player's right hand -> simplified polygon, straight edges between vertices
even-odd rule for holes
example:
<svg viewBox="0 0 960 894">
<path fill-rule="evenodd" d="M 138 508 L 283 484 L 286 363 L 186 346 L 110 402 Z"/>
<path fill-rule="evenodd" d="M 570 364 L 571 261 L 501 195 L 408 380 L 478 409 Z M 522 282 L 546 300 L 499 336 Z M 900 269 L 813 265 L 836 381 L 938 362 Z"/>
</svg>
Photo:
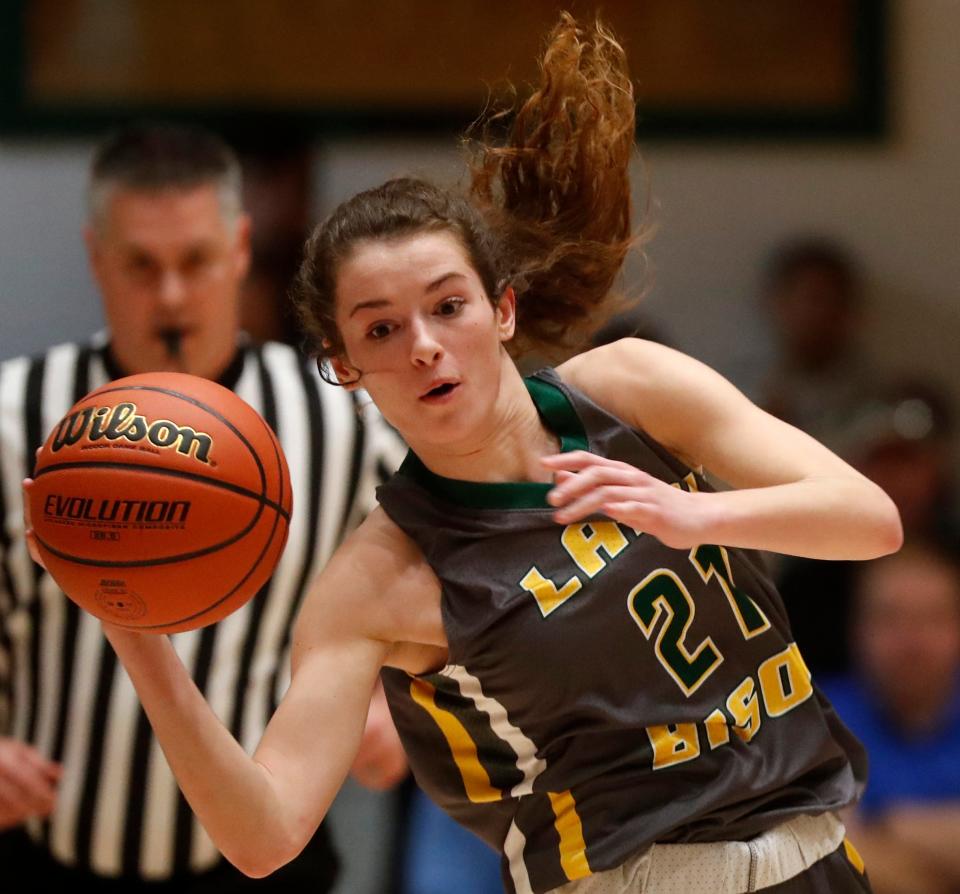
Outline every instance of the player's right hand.
<svg viewBox="0 0 960 894">
<path fill-rule="evenodd" d="M 62 766 L 46 758 L 30 745 L 9 737 L 0 737 L 0 830 L 11 828 L 34 816 L 45 817 L 51 814 L 56 805 L 57 785 L 62 773 Z"/>
<path fill-rule="evenodd" d="M 23 508 L 25 528 L 25 537 L 31 557 L 40 567 L 45 567 L 37 545 L 31 522 L 30 495 L 30 490 L 34 483 L 32 479 L 27 478 L 22 481 L 23 497 Z M 139 635 L 126 628 L 117 627 L 104 621 L 102 625 L 109 638 L 111 633 L 118 637 Z M 0 792 L 0 828 L 3 828 L 3 805 L 2 792 Z M 1 737 L 0 741 L 4 741 Z"/>
</svg>

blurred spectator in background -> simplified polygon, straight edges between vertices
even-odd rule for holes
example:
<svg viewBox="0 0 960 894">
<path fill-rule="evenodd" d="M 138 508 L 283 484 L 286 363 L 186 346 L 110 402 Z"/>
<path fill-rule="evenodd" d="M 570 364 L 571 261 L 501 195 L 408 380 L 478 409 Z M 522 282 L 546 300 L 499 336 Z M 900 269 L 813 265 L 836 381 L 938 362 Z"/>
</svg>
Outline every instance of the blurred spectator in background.
<svg viewBox="0 0 960 894">
<path fill-rule="evenodd" d="M 918 380 L 904 379 L 874 388 L 851 414 L 844 429 L 836 431 L 835 440 L 839 453 L 889 494 L 900 512 L 906 538 L 937 542 L 947 553 L 960 556 L 960 542 L 952 460 L 954 428 L 947 399 L 936 385 Z M 818 561 L 791 557 L 779 568 L 779 587 L 787 608 L 797 643 L 815 677 L 848 671 L 850 662 L 848 631 L 853 582 L 859 563 Z"/>
<path fill-rule="evenodd" d="M 232 141 L 237 148 L 243 170 L 244 206 L 257 225 L 252 231 L 250 271 L 241 289 L 240 310 L 242 328 L 258 341 L 272 340 L 294 345 L 299 343 L 300 339 L 291 304 L 287 299 L 290 284 L 299 266 L 303 247 L 311 226 L 313 190 L 313 143 L 299 132 L 290 132 L 270 125 L 258 136 L 255 128 L 248 127 Z"/>
<path fill-rule="evenodd" d="M 875 894 L 954 894 L 960 890 L 960 569 L 954 557 L 935 546 L 908 543 L 900 553 L 862 565 L 856 579 L 852 632 L 854 671 L 823 686 L 838 713 L 868 748 L 870 767 L 865 795 L 848 828 L 869 869 Z M 823 626 L 830 626 L 830 615 L 824 615 Z"/>
<path fill-rule="evenodd" d="M 862 281 L 854 262 L 840 246 L 823 239 L 803 239 L 786 243 L 775 251 L 766 270 L 763 294 L 772 321 L 777 354 L 773 365 L 763 377 L 755 400 L 758 404 L 836 451 L 838 435 L 844 431 L 851 415 L 859 409 L 875 377 L 858 350 L 857 340 L 861 319 Z"/>
<path fill-rule="evenodd" d="M 475 834 L 453 820 L 412 783 L 401 838 L 401 854 L 400 875 L 397 894 L 502 894 L 504 886 L 501 876 L 500 855 Z"/>
</svg>

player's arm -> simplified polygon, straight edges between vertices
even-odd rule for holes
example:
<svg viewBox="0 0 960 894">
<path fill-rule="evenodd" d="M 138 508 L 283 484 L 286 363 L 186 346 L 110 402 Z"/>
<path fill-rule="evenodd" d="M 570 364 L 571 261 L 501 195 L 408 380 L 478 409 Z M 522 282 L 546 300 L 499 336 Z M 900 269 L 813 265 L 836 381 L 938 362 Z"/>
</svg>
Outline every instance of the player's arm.
<svg viewBox="0 0 960 894">
<path fill-rule="evenodd" d="M 560 368 L 561 375 L 627 424 L 642 429 L 694 468 L 702 467 L 737 489 L 714 494 L 686 493 L 626 465 L 584 453 L 562 454 L 544 461 L 560 475 L 551 497 L 558 509 L 557 520 L 566 524 L 600 511 L 648 532 L 677 549 L 707 542 L 826 559 L 869 559 L 898 549 L 903 536 L 896 507 L 882 490 L 811 437 L 761 410 L 724 378 L 700 362 L 664 346 L 636 339 L 626 339 L 573 358 Z"/>
<path fill-rule="evenodd" d="M 417 559 L 412 550 L 387 530 L 382 513 L 377 513 L 344 543 L 311 588 L 294 628 L 292 682 L 251 759 L 214 714 L 184 668 L 167 639 L 110 628 L 108 636 L 131 677 L 174 774 L 191 807 L 221 852 L 245 874 L 265 876 L 298 854 L 321 822 L 346 776 L 360 740 L 377 674 L 389 653 L 390 611 L 383 593 L 404 593 Z"/>
</svg>

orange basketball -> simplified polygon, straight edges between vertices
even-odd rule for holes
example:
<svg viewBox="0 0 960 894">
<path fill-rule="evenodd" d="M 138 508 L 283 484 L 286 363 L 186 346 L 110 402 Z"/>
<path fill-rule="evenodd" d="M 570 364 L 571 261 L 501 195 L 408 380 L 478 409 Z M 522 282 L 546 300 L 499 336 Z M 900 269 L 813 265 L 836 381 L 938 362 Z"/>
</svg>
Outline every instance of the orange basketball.
<svg viewBox="0 0 960 894">
<path fill-rule="evenodd" d="M 44 564 L 61 588 L 84 609 L 111 623 L 148 632 L 169 633 L 201 627 L 223 618 L 253 597 L 274 571 L 286 540 L 293 500 L 286 460 L 274 434 L 257 412 L 232 392 L 211 381 L 180 373 L 151 373 L 122 378 L 93 391 L 76 404 L 49 435 L 38 456 L 30 498 L 32 524 Z"/>
</svg>

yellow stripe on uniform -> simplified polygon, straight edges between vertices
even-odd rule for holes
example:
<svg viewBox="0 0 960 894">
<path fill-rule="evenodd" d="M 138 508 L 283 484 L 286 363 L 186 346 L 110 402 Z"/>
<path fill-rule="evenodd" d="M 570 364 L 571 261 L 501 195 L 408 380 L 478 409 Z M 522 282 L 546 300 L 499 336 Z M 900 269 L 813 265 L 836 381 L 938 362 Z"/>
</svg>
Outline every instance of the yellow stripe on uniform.
<svg viewBox="0 0 960 894">
<path fill-rule="evenodd" d="M 861 874 L 865 874 L 865 865 L 861 856 L 853 844 L 848 838 L 844 838 L 843 844 L 846 856 L 848 860 L 857 870 Z"/>
<path fill-rule="evenodd" d="M 588 876 L 592 874 L 586 855 L 586 848 L 581 821 L 577 812 L 575 801 L 570 791 L 548 794 L 555 816 L 555 827 L 560 837 L 560 855 L 562 868 L 570 881 Z"/>
<path fill-rule="evenodd" d="M 469 733 L 460 720 L 451 712 L 436 705 L 436 688 L 431 684 L 421 679 L 412 679 L 410 686 L 411 699 L 427 711 L 440 729 L 448 743 L 455 763 L 462 777 L 466 794 L 472 803 L 483 803 L 502 800 L 502 793 L 491 785 L 489 776 L 480 762 L 476 745 Z"/>
</svg>

